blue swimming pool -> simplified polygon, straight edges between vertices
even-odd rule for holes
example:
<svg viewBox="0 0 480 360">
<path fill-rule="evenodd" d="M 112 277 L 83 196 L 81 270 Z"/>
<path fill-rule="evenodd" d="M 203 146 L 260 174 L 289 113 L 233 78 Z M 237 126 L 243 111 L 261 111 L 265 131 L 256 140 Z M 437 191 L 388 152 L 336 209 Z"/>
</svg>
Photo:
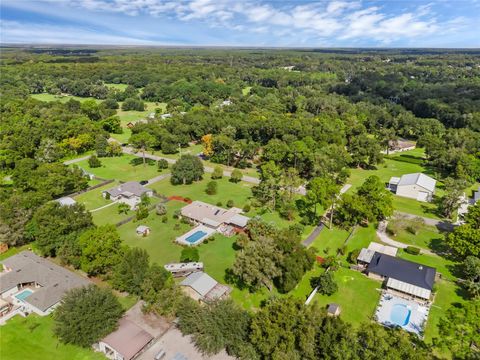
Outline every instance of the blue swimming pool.
<svg viewBox="0 0 480 360">
<path fill-rule="evenodd" d="M 188 243 L 193 244 L 199 241 L 204 237 L 208 234 L 207 233 L 203 231 L 199 230 L 189 236 L 184 240 L 188 242 Z"/>
<path fill-rule="evenodd" d="M 390 318 L 392 323 L 399 326 L 404 326 L 408 324 L 410 319 L 411 311 L 406 305 L 402 304 L 394 304 L 391 309 L 391 311 Z"/>
<path fill-rule="evenodd" d="M 34 292 L 33 291 L 29 289 L 26 289 L 15 295 L 15 296 L 18 300 L 23 301 L 30 295 Z"/>
</svg>

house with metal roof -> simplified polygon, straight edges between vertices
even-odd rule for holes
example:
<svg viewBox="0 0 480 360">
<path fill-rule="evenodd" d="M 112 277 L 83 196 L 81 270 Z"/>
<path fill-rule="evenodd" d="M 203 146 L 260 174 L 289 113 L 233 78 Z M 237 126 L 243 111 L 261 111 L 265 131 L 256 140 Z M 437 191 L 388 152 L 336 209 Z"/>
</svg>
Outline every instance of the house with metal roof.
<svg viewBox="0 0 480 360">
<path fill-rule="evenodd" d="M 391 246 L 385 245 L 375 242 L 371 242 L 367 248 L 362 248 L 357 258 L 357 263 L 361 265 L 368 265 L 372 259 L 374 254 L 376 252 L 392 256 L 396 256 L 398 248 Z"/>
<path fill-rule="evenodd" d="M 391 177 L 388 184 L 388 188 L 397 195 L 400 196 L 414 199 L 420 201 L 427 202 L 431 201 L 435 192 L 436 180 L 422 173 L 413 173 L 411 174 L 406 174 L 400 177 Z"/>
<path fill-rule="evenodd" d="M 225 285 L 219 283 L 214 279 L 204 272 L 194 272 L 185 278 L 180 284 L 180 285 L 185 293 L 194 300 L 205 301 L 205 302 L 212 301 L 226 297 L 231 292 L 231 288 Z"/>
<path fill-rule="evenodd" d="M 66 292 L 72 289 L 84 286 L 89 285 L 90 281 L 29 251 L 23 251 L 2 261 L 3 270 L 0 274 L 0 297 L 9 302 L 17 309 L 23 309 L 24 312 L 34 312 L 43 316 L 51 313 L 60 302 Z"/>
<path fill-rule="evenodd" d="M 141 197 L 144 195 L 151 197 L 153 196 L 153 190 L 147 188 L 142 185 L 139 182 L 131 181 L 119 185 L 107 190 L 102 191 L 102 196 L 105 198 L 110 197 L 110 200 L 125 203 L 131 207 L 131 209 L 135 209 L 141 201 Z"/>
<path fill-rule="evenodd" d="M 372 278 L 384 281 L 386 288 L 400 293 L 408 295 L 414 298 L 419 298 L 423 300 L 429 300 L 434 284 L 437 269 L 385 254 L 375 252 L 366 269 L 368 276 Z"/>
<path fill-rule="evenodd" d="M 73 198 L 66 196 L 67 197 L 62 197 L 58 199 L 54 200 L 57 202 L 61 205 L 64 206 L 71 206 L 75 204 L 76 204 L 76 202 Z"/>
<path fill-rule="evenodd" d="M 144 350 L 154 339 L 152 335 L 131 321 L 125 318 L 119 319 L 119 324 L 118 329 L 99 341 L 98 346 L 98 350 L 104 353 L 109 359 L 116 360 L 130 360 L 135 358 L 141 354 Z"/>
<path fill-rule="evenodd" d="M 241 214 L 243 210 L 233 207 L 229 209 L 226 209 L 219 207 L 200 201 L 193 201 L 192 203 L 187 205 L 181 209 L 181 215 L 189 219 L 198 224 L 202 224 L 217 230 L 222 225 L 230 225 L 242 229 L 247 225 L 249 218 Z"/>
</svg>

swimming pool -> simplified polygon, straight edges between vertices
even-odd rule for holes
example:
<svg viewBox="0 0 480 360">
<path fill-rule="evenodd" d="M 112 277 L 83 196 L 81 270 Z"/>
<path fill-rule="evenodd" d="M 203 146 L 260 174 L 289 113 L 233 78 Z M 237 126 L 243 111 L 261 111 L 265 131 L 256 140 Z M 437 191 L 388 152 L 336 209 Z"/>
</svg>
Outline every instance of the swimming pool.
<svg viewBox="0 0 480 360">
<path fill-rule="evenodd" d="M 208 234 L 207 233 L 203 231 L 199 230 L 200 231 L 197 231 L 186 238 L 185 239 L 188 243 L 193 244 L 199 241 L 204 237 Z"/>
<path fill-rule="evenodd" d="M 16 294 L 15 297 L 16 298 L 21 301 L 24 301 L 25 299 L 26 298 L 33 293 L 33 291 L 29 289 L 26 289 L 22 291 L 21 292 Z"/>
<path fill-rule="evenodd" d="M 411 311 L 406 305 L 402 304 L 394 304 L 391 309 L 390 318 L 392 323 L 399 326 L 404 326 L 408 324 L 410 319 Z"/>
</svg>

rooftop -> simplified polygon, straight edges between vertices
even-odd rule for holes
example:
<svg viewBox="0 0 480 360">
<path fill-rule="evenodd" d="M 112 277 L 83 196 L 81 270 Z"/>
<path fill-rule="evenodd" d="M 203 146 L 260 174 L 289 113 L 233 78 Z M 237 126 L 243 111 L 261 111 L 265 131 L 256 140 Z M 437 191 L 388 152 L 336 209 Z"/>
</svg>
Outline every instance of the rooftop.
<svg viewBox="0 0 480 360">
<path fill-rule="evenodd" d="M 377 252 L 375 252 L 367 268 L 368 271 L 409 284 L 425 289 L 432 290 L 435 278 L 436 269 L 428 266 L 423 265 L 413 262 Z"/>
<path fill-rule="evenodd" d="M 124 360 L 130 360 L 148 344 L 153 339 L 152 335 L 147 332 L 132 322 L 124 318 L 119 320 L 119 326 L 117 330 L 113 332 L 103 339 L 101 341 L 105 343 L 122 355 Z"/>
<path fill-rule="evenodd" d="M 202 296 L 206 295 L 218 284 L 217 281 L 204 272 L 196 272 L 191 274 L 182 281 L 179 285 L 185 286 L 189 286 Z"/>
<path fill-rule="evenodd" d="M 104 191 L 110 194 L 110 196 L 115 197 L 122 195 L 129 197 L 134 195 L 139 197 L 150 190 L 141 185 L 139 182 L 131 181 L 119 185 L 110 189 Z"/>
<path fill-rule="evenodd" d="M 406 174 L 402 176 L 401 177 L 399 183 L 398 181 L 398 186 L 413 185 L 417 185 L 422 187 L 429 191 L 434 192 L 436 183 L 436 180 L 422 173 L 413 173 L 411 174 Z"/>
<path fill-rule="evenodd" d="M 30 251 L 23 251 L 2 261 L 3 266 L 12 270 L 5 272 L 0 275 L 0 292 L 2 293 L 13 288 L 18 285 L 21 284 L 34 282 L 42 286 L 30 295 L 25 298 L 24 301 L 43 311 L 59 302 L 65 293 L 72 289 L 90 284 L 90 281 L 43 258 L 36 255 Z"/>
<path fill-rule="evenodd" d="M 231 223 L 243 227 L 245 226 L 249 219 L 249 218 L 240 214 L 243 210 L 236 208 L 225 209 L 200 201 L 193 201 L 192 203 L 187 205 L 181 209 L 182 216 L 185 216 L 194 220 L 211 226 L 216 227 L 223 223 Z"/>
</svg>

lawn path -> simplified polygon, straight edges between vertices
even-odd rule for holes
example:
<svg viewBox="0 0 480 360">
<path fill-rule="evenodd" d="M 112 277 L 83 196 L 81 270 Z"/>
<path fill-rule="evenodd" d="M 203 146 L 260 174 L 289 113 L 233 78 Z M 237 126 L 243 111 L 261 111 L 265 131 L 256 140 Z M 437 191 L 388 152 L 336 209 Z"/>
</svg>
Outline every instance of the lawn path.
<svg viewBox="0 0 480 360">
<path fill-rule="evenodd" d="M 70 160 L 64 161 L 64 164 L 67 165 L 73 164 L 79 162 L 89 159 L 91 155 L 88 155 L 83 157 Z"/>
<path fill-rule="evenodd" d="M 442 220 L 438 220 L 426 217 L 424 217 L 404 212 L 399 211 L 395 211 L 395 213 L 402 215 L 410 219 L 418 218 L 419 217 L 424 220 L 425 224 L 431 226 L 436 227 L 441 230 L 448 231 L 452 231 L 453 229 L 453 225 L 449 222 Z"/>
<path fill-rule="evenodd" d="M 111 206 L 117 203 L 119 201 L 115 201 L 113 202 L 108 204 L 92 210 L 89 211 L 91 212 L 95 212 Z"/>
</svg>

